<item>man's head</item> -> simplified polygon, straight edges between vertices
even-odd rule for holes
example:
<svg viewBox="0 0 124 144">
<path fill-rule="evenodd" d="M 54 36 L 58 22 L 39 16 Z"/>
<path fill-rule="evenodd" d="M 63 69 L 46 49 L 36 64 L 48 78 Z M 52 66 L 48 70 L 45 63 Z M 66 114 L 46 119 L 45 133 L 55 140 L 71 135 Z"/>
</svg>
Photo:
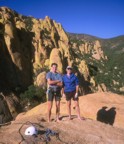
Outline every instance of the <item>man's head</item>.
<svg viewBox="0 0 124 144">
<path fill-rule="evenodd" d="M 67 66 L 66 70 L 67 74 L 71 74 L 72 72 L 72 67 L 71 66 Z"/>
<path fill-rule="evenodd" d="M 56 63 L 52 63 L 51 66 L 51 70 L 52 72 L 56 72 L 57 70 L 58 65 Z"/>
</svg>

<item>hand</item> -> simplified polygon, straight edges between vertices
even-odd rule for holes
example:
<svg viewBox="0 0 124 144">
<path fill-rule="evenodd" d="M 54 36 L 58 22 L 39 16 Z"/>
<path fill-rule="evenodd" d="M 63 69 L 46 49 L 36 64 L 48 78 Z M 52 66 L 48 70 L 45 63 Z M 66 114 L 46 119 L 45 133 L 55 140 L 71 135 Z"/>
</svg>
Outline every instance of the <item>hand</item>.
<svg viewBox="0 0 124 144">
<path fill-rule="evenodd" d="M 67 96 L 63 93 L 62 96 L 64 98 Z"/>
<path fill-rule="evenodd" d="M 75 93 L 75 98 L 78 98 L 78 93 Z"/>
<path fill-rule="evenodd" d="M 63 83 L 62 85 L 62 82 L 59 81 L 56 85 L 60 87 L 62 87 Z"/>
</svg>

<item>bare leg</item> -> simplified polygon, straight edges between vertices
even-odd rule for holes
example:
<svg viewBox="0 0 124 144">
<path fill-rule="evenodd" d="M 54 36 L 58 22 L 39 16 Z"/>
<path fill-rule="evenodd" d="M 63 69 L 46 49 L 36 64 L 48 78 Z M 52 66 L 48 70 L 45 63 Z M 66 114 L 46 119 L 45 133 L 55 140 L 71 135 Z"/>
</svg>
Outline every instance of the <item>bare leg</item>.
<svg viewBox="0 0 124 144">
<path fill-rule="evenodd" d="M 60 111 L 60 101 L 56 101 L 56 119 L 58 123 L 60 121 L 59 117 Z"/>
<path fill-rule="evenodd" d="M 51 111 L 53 103 L 52 101 L 48 101 L 47 104 L 48 102 L 48 122 L 50 122 L 51 116 Z"/>
<path fill-rule="evenodd" d="M 78 119 L 83 120 L 83 118 L 81 118 L 80 113 L 79 100 L 75 101 L 75 104 L 77 112 Z"/>
<path fill-rule="evenodd" d="M 67 102 L 67 107 L 69 116 L 69 120 L 71 120 L 71 100 L 70 100 L 68 101 Z"/>
</svg>

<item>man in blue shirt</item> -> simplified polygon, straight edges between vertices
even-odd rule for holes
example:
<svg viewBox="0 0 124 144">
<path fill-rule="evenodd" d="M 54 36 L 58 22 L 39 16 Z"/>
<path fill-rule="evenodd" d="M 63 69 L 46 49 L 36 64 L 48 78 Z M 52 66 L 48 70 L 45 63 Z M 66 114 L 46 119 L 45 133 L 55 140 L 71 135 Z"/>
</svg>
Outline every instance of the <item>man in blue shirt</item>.
<svg viewBox="0 0 124 144">
<path fill-rule="evenodd" d="M 53 99 L 55 98 L 56 106 L 56 120 L 58 123 L 59 119 L 60 108 L 61 92 L 62 82 L 62 78 L 61 73 L 60 75 L 57 71 L 57 65 L 56 63 L 52 63 L 51 66 L 51 71 L 47 73 L 46 77 L 48 84 L 47 94 L 48 98 L 48 122 L 50 122 L 51 115 L 51 111 L 53 103 Z"/>
<path fill-rule="evenodd" d="M 63 76 L 63 87 L 62 89 L 63 97 L 66 97 L 67 105 L 69 116 L 69 120 L 71 120 L 71 99 L 73 99 L 75 103 L 76 109 L 77 109 L 78 119 L 82 120 L 83 119 L 85 118 L 81 118 L 80 113 L 79 102 L 78 95 L 79 85 L 79 81 L 77 77 L 73 72 L 72 74 L 72 68 L 71 66 L 67 66 L 66 71 L 68 73 Z"/>
</svg>

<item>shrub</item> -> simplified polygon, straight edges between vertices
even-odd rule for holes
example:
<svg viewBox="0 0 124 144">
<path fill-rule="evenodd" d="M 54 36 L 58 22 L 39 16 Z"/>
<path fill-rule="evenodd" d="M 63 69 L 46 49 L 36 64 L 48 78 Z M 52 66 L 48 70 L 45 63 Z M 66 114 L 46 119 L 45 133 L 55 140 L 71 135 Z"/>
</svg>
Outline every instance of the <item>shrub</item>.
<svg viewBox="0 0 124 144">
<path fill-rule="evenodd" d="M 46 94 L 44 89 L 33 85 L 30 85 L 27 90 L 23 93 L 20 94 L 21 104 L 24 106 L 26 106 L 28 102 L 31 108 L 41 103 L 41 102 L 45 102 L 46 100 Z"/>
</svg>

